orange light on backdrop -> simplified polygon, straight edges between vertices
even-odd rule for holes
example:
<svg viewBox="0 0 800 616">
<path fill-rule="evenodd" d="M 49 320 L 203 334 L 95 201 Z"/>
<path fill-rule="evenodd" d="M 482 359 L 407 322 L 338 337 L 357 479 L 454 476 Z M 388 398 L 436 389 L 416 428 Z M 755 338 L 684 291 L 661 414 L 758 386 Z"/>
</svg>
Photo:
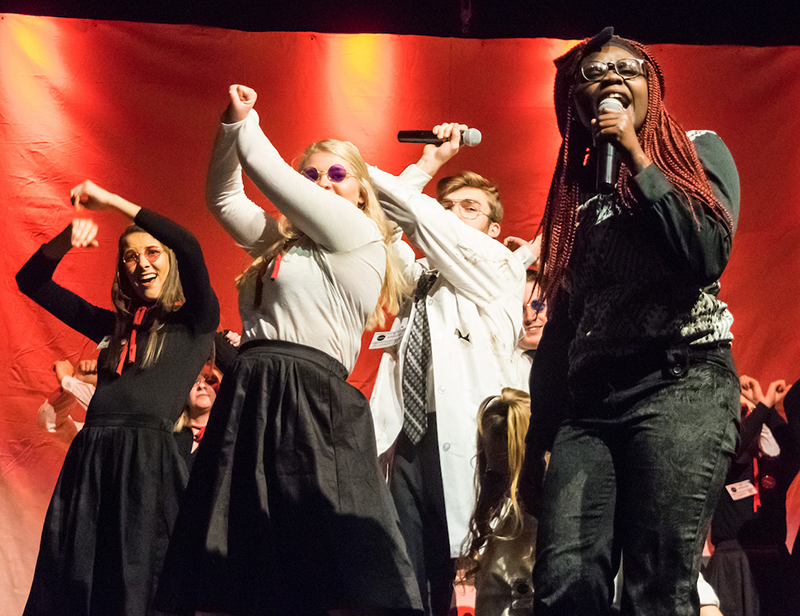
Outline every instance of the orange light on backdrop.
<svg viewBox="0 0 800 616">
<path fill-rule="evenodd" d="M 396 73 L 394 37 L 369 34 L 358 34 L 325 39 L 323 52 L 325 64 L 325 88 L 330 92 L 331 103 L 324 111 L 328 125 L 337 126 L 337 131 L 355 143 L 363 142 L 381 126 L 392 126 L 396 125 L 397 109 L 392 95 L 396 82 L 394 77 Z"/>
</svg>

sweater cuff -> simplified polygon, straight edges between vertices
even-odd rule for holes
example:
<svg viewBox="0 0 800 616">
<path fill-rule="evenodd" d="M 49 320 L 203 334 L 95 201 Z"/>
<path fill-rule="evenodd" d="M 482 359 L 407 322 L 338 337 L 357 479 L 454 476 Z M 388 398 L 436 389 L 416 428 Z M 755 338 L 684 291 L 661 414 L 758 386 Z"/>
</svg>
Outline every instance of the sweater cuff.
<svg viewBox="0 0 800 616">
<path fill-rule="evenodd" d="M 652 163 L 638 174 L 632 177 L 645 200 L 651 203 L 657 202 L 672 190 L 673 186 L 656 164 Z"/>
<path fill-rule="evenodd" d="M 255 109 L 251 109 L 247 117 L 241 120 L 236 122 L 228 123 L 221 121 L 220 125 L 223 131 L 229 131 L 234 132 L 238 130 L 242 126 L 253 116 L 253 121 L 257 124 L 259 124 L 259 118 L 258 114 Z"/>
<path fill-rule="evenodd" d="M 421 193 L 424 188 L 432 178 L 432 177 L 423 171 L 413 163 L 407 167 L 401 174 L 399 177 L 415 191 Z"/>
<path fill-rule="evenodd" d="M 534 254 L 531 249 L 529 244 L 526 243 L 516 249 L 513 253 L 523 264 L 526 270 L 530 268 L 537 259 L 537 255 Z"/>
</svg>

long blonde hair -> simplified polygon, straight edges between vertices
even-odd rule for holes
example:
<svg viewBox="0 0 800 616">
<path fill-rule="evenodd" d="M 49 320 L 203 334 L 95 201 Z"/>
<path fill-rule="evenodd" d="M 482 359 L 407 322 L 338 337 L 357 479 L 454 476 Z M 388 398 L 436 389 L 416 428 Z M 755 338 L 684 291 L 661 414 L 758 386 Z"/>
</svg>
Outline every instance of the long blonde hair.
<svg viewBox="0 0 800 616">
<path fill-rule="evenodd" d="M 380 298 L 367 324 L 367 330 L 383 326 L 386 320 L 386 313 L 396 315 L 405 296 L 410 293 L 410 286 L 402 275 L 402 265 L 389 247 L 393 240 L 396 231 L 383 212 L 369 178 L 368 168 L 355 145 L 349 142 L 329 139 L 310 144 L 300 157 L 297 167 L 298 171 L 302 170 L 311 156 L 318 153 L 324 153 L 336 156 L 347 162 L 353 170 L 359 185 L 359 195 L 363 202 L 358 205 L 370 219 L 375 222 L 383 237 L 386 245 L 386 264 Z M 278 254 L 285 254 L 297 240 L 305 235 L 282 216 L 279 221 L 279 231 L 282 237 L 266 249 L 237 280 L 237 288 L 241 288 L 244 282 L 264 275 L 267 267 Z"/>
<path fill-rule="evenodd" d="M 525 439 L 530 419 L 530 396 L 524 391 L 504 387 L 499 396 L 491 396 L 482 402 L 478 411 L 477 457 L 475 480 L 476 505 L 469 522 L 469 533 L 464 543 L 461 561 L 467 579 L 472 578 L 480 568 L 479 554 L 491 536 L 504 540 L 513 540 L 520 536 L 524 528 L 523 512 L 517 493 L 518 483 L 525 452 Z M 486 444 L 489 440 L 496 445 L 504 444 L 507 452 L 506 467 L 501 469 L 489 469 Z M 487 471 L 493 471 L 494 482 L 487 485 L 482 482 L 487 476 Z M 499 534 L 498 525 L 502 515 L 504 534 Z"/>
<path fill-rule="evenodd" d="M 135 225 L 131 225 L 121 234 L 118 243 L 117 265 L 111 291 L 112 301 L 117 315 L 114 333 L 109 344 L 108 367 L 114 371 L 122 349 L 122 341 L 128 338 L 133 327 L 134 311 L 132 307 L 138 295 L 130 282 L 123 258 L 124 240 L 133 233 L 144 233 L 150 235 L 147 231 Z M 159 296 L 154 305 L 154 312 L 149 330 L 148 341 L 140 368 L 148 368 L 159 358 L 163 344 L 163 334 L 162 329 L 165 315 L 178 309 L 185 301 L 179 274 L 177 258 L 171 249 L 156 239 L 158 243 L 163 249 L 169 260 L 169 269 Z"/>
</svg>

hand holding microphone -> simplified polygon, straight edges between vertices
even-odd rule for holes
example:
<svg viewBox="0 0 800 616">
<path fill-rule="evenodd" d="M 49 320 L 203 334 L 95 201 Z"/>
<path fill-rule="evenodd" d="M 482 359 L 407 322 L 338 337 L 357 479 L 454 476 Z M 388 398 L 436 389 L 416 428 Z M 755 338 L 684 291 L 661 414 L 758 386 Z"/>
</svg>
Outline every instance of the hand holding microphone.
<svg viewBox="0 0 800 616">
<path fill-rule="evenodd" d="M 597 191 L 607 195 L 613 191 L 617 181 L 620 162 L 624 162 L 634 176 L 652 163 L 640 145 L 634 124 L 634 111 L 631 103 L 626 108 L 618 98 L 608 96 L 599 102 L 597 116 L 592 122 L 592 130 L 597 149 Z"/>
<path fill-rule="evenodd" d="M 432 131 L 399 131 L 398 136 L 399 142 L 414 143 L 425 143 L 422 158 L 415 164 L 418 168 L 433 177 L 439 169 L 443 165 L 455 155 L 463 145 L 474 146 L 481 142 L 481 133 L 476 129 L 468 128 L 466 124 L 452 123 L 442 123 L 434 127 Z"/>
<path fill-rule="evenodd" d="M 612 143 L 607 141 L 599 143 L 597 155 L 597 165 L 596 190 L 602 194 L 611 194 L 614 190 L 618 179 L 619 165 L 617 158 L 616 150 Z M 598 108 L 598 118 L 605 111 L 625 111 L 622 103 L 616 98 L 607 97 L 600 101 Z"/>
</svg>

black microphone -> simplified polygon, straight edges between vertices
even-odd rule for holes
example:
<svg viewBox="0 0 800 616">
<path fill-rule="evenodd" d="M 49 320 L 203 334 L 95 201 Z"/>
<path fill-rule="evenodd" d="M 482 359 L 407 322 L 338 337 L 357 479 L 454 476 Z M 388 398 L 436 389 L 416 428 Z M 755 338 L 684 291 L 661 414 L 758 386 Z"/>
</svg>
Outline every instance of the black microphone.
<svg viewBox="0 0 800 616">
<path fill-rule="evenodd" d="M 598 157 L 597 164 L 596 189 L 600 194 L 611 194 L 614 190 L 618 179 L 619 165 L 617 159 L 616 149 L 611 143 L 605 142 L 600 145 L 597 153 Z M 622 104 L 618 99 L 609 97 L 602 100 L 598 107 L 598 114 L 604 110 L 625 110 Z"/>
<path fill-rule="evenodd" d="M 399 131 L 397 137 L 399 142 L 406 143 L 418 143 L 433 144 L 438 146 L 443 144 L 445 140 L 440 139 L 431 131 Z M 482 136 L 479 130 L 472 128 L 461 131 L 461 144 L 472 147 L 476 146 L 481 142 Z"/>
</svg>

